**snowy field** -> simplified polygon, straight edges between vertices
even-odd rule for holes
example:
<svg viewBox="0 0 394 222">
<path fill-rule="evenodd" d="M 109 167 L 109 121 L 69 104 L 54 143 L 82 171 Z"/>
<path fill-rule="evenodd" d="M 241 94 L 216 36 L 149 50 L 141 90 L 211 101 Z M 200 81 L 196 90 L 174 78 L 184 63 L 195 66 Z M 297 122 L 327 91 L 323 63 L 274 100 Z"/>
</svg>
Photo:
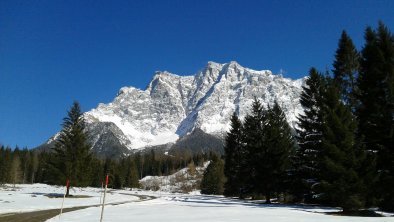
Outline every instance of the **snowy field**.
<svg viewBox="0 0 394 222">
<path fill-rule="evenodd" d="M 11 184 L 5 187 L 0 187 L 0 214 L 6 213 L 27 212 L 50 209 L 56 209 L 61 207 L 63 194 L 64 194 L 64 187 L 55 186 L 51 186 L 43 184 L 28 184 L 22 185 L 18 184 L 15 189 Z M 88 206 L 100 204 L 101 196 L 101 189 L 95 188 L 70 188 L 70 195 L 84 196 L 84 198 L 66 198 L 63 208 L 79 206 Z M 117 190 L 110 190 L 106 197 L 106 203 L 122 203 L 128 201 L 139 200 L 139 197 L 122 194 L 125 191 Z M 61 197 L 59 198 L 54 198 L 54 196 Z"/>
<path fill-rule="evenodd" d="M 297 221 L 324 222 L 339 221 L 348 222 L 389 221 L 394 222 L 394 217 L 367 218 L 359 217 L 353 217 L 335 216 L 324 214 L 327 212 L 334 212 L 339 210 L 334 208 L 326 208 L 291 205 L 268 205 L 229 199 L 218 196 L 213 196 L 201 195 L 196 192 L 189 194 L 174 194 L 162 192 L 119 190 L 111 190 L 107 196 L 106 203 L 121 203 L 117 205 L 110 205 L 106 206 L 104 214 L 104 221 L 149 221 L 147 222 L 159 221 L 164 222 L 169 221 L 173 222 L 218 221 L 275 221 L 279 222 L 286 221 Z M 62 198 L 50 198 L 45 195 L 52 194 L 60 194 L 65 191 L 63 187 L 50 186 L 42 184 L 34 184 L 32 185 L 18 185 L 16 189 L 10 188 L 0 188 L 0 214 L 15 212 L 23 212 L 59 208 L 61 207 Z M 71 190 L 73 195 L 86 195 L 86 198 L 67 198 L 64 203 L 64 207 L 97 205 L 100 201 L 100 189 L 94 188 L 77 188 Z M 64 213 L 60 219 L 58 216 L 47 221 L 67 221 L 71 222 L 80 221 L 85 222 L 92 221 L 99 221 L 100 217 L 100 207 L 90 207 L 85 209 L 66 213 Z M 141 200 L 137 195 L 147 195 L 156 197 L 155 199 Z"/>
</svg>

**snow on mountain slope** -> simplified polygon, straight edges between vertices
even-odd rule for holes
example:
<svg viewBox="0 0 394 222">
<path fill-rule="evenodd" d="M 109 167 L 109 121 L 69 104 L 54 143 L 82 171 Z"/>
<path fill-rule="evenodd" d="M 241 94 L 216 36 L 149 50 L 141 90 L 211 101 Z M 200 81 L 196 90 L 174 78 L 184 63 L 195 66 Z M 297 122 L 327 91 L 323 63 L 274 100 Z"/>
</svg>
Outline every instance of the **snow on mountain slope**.
<svg viewBox="0 0 394 222">
<path fill-rule="evenodd" d="M 221 136 L 228 130 L 230 116 L 235 111 L 242 118 L 247 114 L 255 96 L 265 105 L 273 104 L 274 100 L 278 101 L 285 113 L 290 125 L 294 126 L 297 115 L 303 111 L 299 101 L 299 97 L 304 79 L 294 80 L 284 78 L 280 75 L 274 75 L 269 70 L 257 71 L 243 67 L 235 62 L 220 64 L 210 61 L 205 68 L 193 76 L 180 76 L 167 72 L 157 72 L 145 91 L 131 87 L 122 87 L 115 99 L 110 104 L 103 104 L 84 114 L 89 125 L 99 122 L 112 122 L 124 133 L 120 138 L 120 142 L 130 150 L 174 142 L 179 138 L 198 128 L 209 134 Z"/>
</svg>

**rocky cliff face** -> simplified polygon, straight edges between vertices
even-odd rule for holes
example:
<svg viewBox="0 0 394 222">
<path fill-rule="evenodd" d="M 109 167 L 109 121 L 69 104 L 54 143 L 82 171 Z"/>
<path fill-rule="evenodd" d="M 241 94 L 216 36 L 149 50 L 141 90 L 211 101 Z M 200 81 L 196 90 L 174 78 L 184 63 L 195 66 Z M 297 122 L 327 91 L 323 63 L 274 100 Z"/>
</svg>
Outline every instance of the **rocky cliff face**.
<svg viewBox="0 0 394 222">
<path fill-rule="evenodd" d="M 284 78 L 280 75 L 275 75 L 269 70 L 257 71 L 243 67 L 235 62 L 221 64 L 209 62 L 205 68 L 193 76 L 180 76 L 166 72 L 156 72 L 147 89 L 143 90 L 132 87 L 124 87 L 120 89 L 118 94 L 110 104 L 99 104 L 97 108 L 85 113 L 89 131 L 91 132 L 91 140 L 94 150 L 99 153 L 112 155 L 125 154 L 131 151 L 141 150 L 147 147 L 161 146 L 165 144 L 174 143 L 185 136 L 198 129 L 200 134 L 206 134 L 222 139 L 224 134 L 229 128 L 229 120 L 232 113 L 236 112 L 242 118 L 247 114 L 255 97 L 261 100 L 262 104 L 267 105 L 272 104 L 276 99 L 284 111 L 291 126 L 295 125 L 296 117 L 303 111 L 299 101 L 299 97 L 302 90 L 303 79 L 295 80 Z"/>
</svg>

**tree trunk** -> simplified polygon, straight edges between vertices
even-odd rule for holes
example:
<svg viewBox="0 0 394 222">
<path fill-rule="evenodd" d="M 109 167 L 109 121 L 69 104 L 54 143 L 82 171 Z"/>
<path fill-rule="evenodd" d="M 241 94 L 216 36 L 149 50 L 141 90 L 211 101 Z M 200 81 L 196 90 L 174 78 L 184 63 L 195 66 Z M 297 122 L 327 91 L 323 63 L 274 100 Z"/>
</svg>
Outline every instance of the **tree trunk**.
<svg viewBox="0 0 394 222">
<path fill-rule="evenodd" d="M 35 180 L 35 172 L 33 172 L 32 175 L 31 180 L 32 185 L 33 184 Z"/>
<path fill-rule="evenodd" d="M 69 192 L 70 186 L 67 186 L 66 195 L 67 198 L 69 196 Z"/>
<path fill-rule="evenodd" d="M 271 197 L 269 193 L 267 194 L 266 194 L 265 198 L 266 196 L 266 202 L 264 203 L 268 204 L 271 204 L 271 200 L 270 202 Z"/>
</svg>

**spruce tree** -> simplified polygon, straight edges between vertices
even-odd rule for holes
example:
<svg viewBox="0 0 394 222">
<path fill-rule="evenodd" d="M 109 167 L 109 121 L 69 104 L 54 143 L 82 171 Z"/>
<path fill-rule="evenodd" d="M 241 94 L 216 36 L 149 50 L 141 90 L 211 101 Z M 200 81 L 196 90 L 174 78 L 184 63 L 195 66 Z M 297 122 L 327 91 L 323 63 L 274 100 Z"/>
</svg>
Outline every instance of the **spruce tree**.
<svg viewBox="0 0 394 222">
<path fill-rule="evenodd" d="M 258 167 L 257 175 L 258 181 L 257 190 L 265 195 L 266 199 L 266 203 L 270 203 L 270 199 L 274 193 L 281 193 L 285 192 L 287 188 L 285 184 L 287 177 L 288 170 L 290 169 L 290 158 L 295 150 L 295 146 L 292 134 L 284 113 L 276 101 L 271 109 L 269 106 L 267 113 L 267 120 L 263 130 L 264 149 L 260 156 L 261 158 Z"/>
<path fill-rule="evenodd" d="M 242 168 L 245 170 L 244 177 L 246 177 L 246 186 L 248 194 L 255 195 L 263 194 L 266 198 L 266 203 L 270 203 L 270 199 L 275 193 L 284 192 L 285 190 L 284 184 L 290 164 L 290 158 L 291 154 L 294 150 L 294 144 L 290 129 L 283 112 L 280 107 L 276 102 L 272 108 L 265 109 L 255 97 L 252 107 L 251 113 L 246 116 L 243 130 L 246 155 L 246 165 Z"/>
<path fill-rule="evenodd" d="M 22 183 L 25 184 L 28 179 L 30 171 L 32 168 L 30 152 L 25 148 L 22 152 L 21 155 L 21 160 L 22 174 Z"/>
<path fill-rule="evenodd" d="M 38 169 L 39 161 L 37 151 L 32 151 L 30 152 L 31 156 L 31 171 L 32 169 L 31 176 L 31 181 L 29 182 L 34 183 L 36 182 L 36 174 Z"/>
<path fill-rule="evenodd" d="M 19 154 L 19 153 L 16 149 L 13 154 L 11 167 L 10 172 L 11 178 L 11 182 L 15 188 L 15 184 L 22 182 L 21 181 L 22 173 L 21 162 Z"/>
<path fill-rule="evenodd" d="M 243 180 L 242 167 L 246 164 L 242 163 L 245 161 L 245 154 L 244 147 L 242 141 L 242 124 L 235 112 L 234 112 L 231 118 L 231 126 L 230 130 L 227 134 L 225 140 L 225 149 L 224 147 L 225 155 L 225 160 L 224 173 L 226 177 L 226 182 L 224 186 L 224 194 L 227 196 L 240 196 L 243 185 L 242 178 Z"/>
<path fill-rule="evenodd" d="M 223 160 L 216 156 L 213 156 L 213 157 L 210 163 L 206 169 L 203 176 L 200 187 L 201 189 L 201 193 L 204 194 L 211 194 L 218 195 L 223 194 L 224 188 L 225 179 L 224 172 L 224 165 Z"/>
<path fill-rule="evenodd" d="M 243 138 L 245 145 L 245 163 L 241 170 L 242 179 L 245 184 L 243 188 L 242 193 L 252 195 L 258 191 L 258 186 L 260 183 L 259 179 L 260 165 L 263 164 L 262 159 L 266 149 L 264 142 L 264 126 L 267 120 L 267 113 L 262 106 L 260 102 L 257 98 L 254 98 L 251 111 L 245 118 L 243 130 Z"/>
<path fill-rule="evenodd" d="M 341 92 L 341 97 L 346 104 L 350 106 L 353 110 L 355 106 L 356 80 L 359 67 L 359 54 L 356 49 L 351 39 L 344 30 L 339 40 L 338 47 L 335 55 L 335 59 L 333 64 L 334 70 L 333 68 L 334 80 L 338 86 Z"/>
<path fill-rule="evenodd" d="M 359 150 L 356 145 L 355 138 L 356 122 L 349 108 L 341 102 L 339 89 L 333 83 L 329 83 L 325 96 L 324 107 L 324 120 L 322 146 L 322 153 L 320 162 L 321 168 L 321 181 L 317 187 L 320 192 L 319 197 L 321 201 L 330 205 L 342 207 L 344 212 L 354 211 L 359 209 L 364 206 L 364 189 L 363 182 L 358 173 L 364 157 L 363 152 Z"/>
<path fill-rule="evenodd" d="M 5 169 L 6 171 L 5 166 L 5 149 L 3 145 L 1 145 L 0 150 L 0 185 L 1 185 L 6 182 L 4 180 L 5 178 Z"/>
<path fill-rule="evenodd" d="M 3 163 L 1 164 L 2 166 L 2 173 L 3 177 L 1 179 L 0 177 L 1 183 L 9 183 L 12 181 L 11 176 L 12 158 L 12 152 L 10 147 L 6 147 L 3 153 Z"/>
<path fill-rule="evenodd" d="M 394 37 L 383 23 L 379 23 L 377 31 L 372 30 L 369 26 L 366 30 L 365 37 L 366 42 L 362 52 L 361 67 L 358 82 L 359 93 L 358 98 L 359 105 L 357 108 L 357 115 L 359 123 L 359 136 L 364 138 L 366 148 L 376 154 L 377 160 L 377 169 L 378 179 L 377 190 L 381 199 L 381 206 L 387 210 L 394 210 L 394 192 L 392 188 L 394 185 L 394 150 L 393 146 L 394 122 L 393 116 L 394 110 Z"/>
<path fill-rule="evenodd" d="M 139 186 L 139 177 L 136 164 L 134 159 L 129 159 L 129 162 L 126 177 L 126 182 L 128 186 L 134 188 L 138 188 Z"/>
<path fill-rule="evenodd" d="M 304 199 L 306 202 L 310 202 L 313 196 L 312 187 L 314 184 L 318 183 L 320 179 L 319 156 L 321 153 L 321 143 L 323 135 L 323 99 L 324 83 L 322 75 L 314 68 L 310 68 L 309 75 L 300 97 L 300 102 L 304 110 L 304 114 L 301 114 L 298 118 L 298 125 L 296 129 L 297 135 L 297 140 L 298 148 L 295 155 L 292 160 L 293 164 L 293 168 L 291 176 L 293 183 L 291 192 L 300 200 Z"/>
<path fill-rule="evenodd" d="M 75 186 L 85 186 L 90 185 L 91 180 L 90 167 L 91 158 L 90 147 L 91 147 L 87 140 L 88 136 L 85 130 L 85 122 L 78 102 L 74 102 L 66 117 L 63 120 L 62 129 L 56 141 L 55 148 L 53 149 L 54 153 L 54 158 L 52 164 L 54 170 L 53 172 L 57 177 L 56 184 L 65 184 L 66 179 L 70 180 L 70 185 Z M 69 186 L 66 195 L 69 196 Z"/>
</svg>

